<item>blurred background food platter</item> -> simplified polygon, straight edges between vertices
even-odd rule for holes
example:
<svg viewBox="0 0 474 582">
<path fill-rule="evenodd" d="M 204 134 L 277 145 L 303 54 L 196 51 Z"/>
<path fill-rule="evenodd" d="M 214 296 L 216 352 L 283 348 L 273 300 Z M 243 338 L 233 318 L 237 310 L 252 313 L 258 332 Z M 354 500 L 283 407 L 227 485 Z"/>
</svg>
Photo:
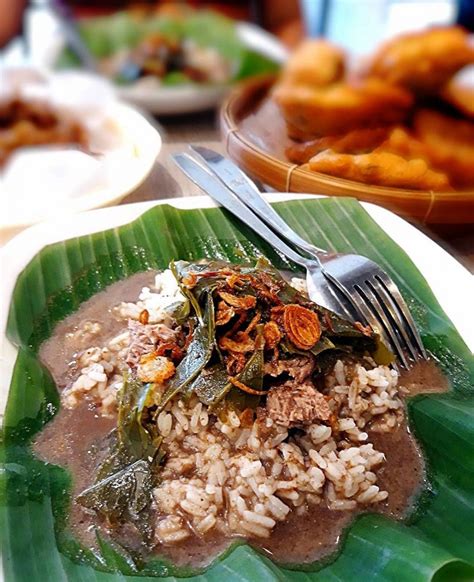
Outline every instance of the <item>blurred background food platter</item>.
<svg viewBox="0 0 474 582">
<path fill-rule="evenodd" d="M 0 131 L 0 189 L 1 193 L 0 240 L 1 245 L 26 227 L 41 221 L 78 212 L 115 204 L 140 185 L 150 172 L 161 149 L 162 142 L 159 132 L 139 112 L 117 99 L 109 83 L 99 77 L 87 73 L 71 71 L 48 73 L 35 68 L 12 68 L 4 71 L 0 97 L 0 107 L 2 127 Z"/>
<path fill-rule="evenodd" d="M 178 83 L 174 84 L 172 78 L 169 84 L 161 85 L 154 79 L 149 77 L 141 82 L 126 86 L 122 86 L 117 90 L 120 97 L 127 101 L 145 109 L 156 115 L 170 115 L 197 112 L 210 109 L 219 106 L 229 91 L 232 83 L 253 75 L 253 70 L 257 74 L 267 71 L 277 70 L 279 65 L 286 57 L 287 51 L 277 39 L 260 28 L 249 23 L 240 22 L 235 25 L 238 40 L 242 43 L 243 51 L 242 59 L 239 65 L 240 69 L 235 78 L 218 83 Z"/>
<path fill-rule="evenodd" d="M 409 217 L 430 225 L 472 223 L 474 219 L 473 193 L 474 185 L 474 41 L 463 28 L 452 26 L 407 33 L 393 37 L 362 58 L 355 58 L 338 45 L 323 39 L 307 40 L 294 51 L 278 77 L 250 81 L 236 90 L 223 107 L 221 118 L 222 131 L 228 152 L 252 174 L 273 188 L 293 191 L 355 196 L 363 200 L 379 203 Z"/>
<path fill-rule="evenodd" d="M 284 150 L 293 144 L 287 136 L 284 120 L 275 103 L 268 97 L 275 80 L 273 76 L 250 81 L 233 92 L 221 108 L 221 132 L 228 155 L 252 176 L 268 186 L 271 190 L 356 197 L 361 200 L 379 204 L 403 216 L 443 231 L 457 229 L 456 225 L 472 225 L 474 221 L 474 189 L 455 192 L 435 192 L 379 186 L 340 178 L 309 170 L 308 165 L 297 165 L 288 159 Z"/>
<path fill-rule="evenodd" d="M 106 76 L 114 85 L 119 97 L 156 115 L 180 114 L 205 110 L 219 105 L 232 84 L 260 73 L 276 72 L 287 55 L 287 50 L 276 37 L 252 23 L 236 21 L 212 10 L 196 10 L 185 4 L 166 3 L 160 6 L 144 5 L 104 15 L 74 20 L 70 12 L 61 4 L 53 3 L 54 10 L 50 24 L 51 32 L 45 38 L 41 49 L 43 65 L 56 69 L 82 68 Z"/>
</svg>

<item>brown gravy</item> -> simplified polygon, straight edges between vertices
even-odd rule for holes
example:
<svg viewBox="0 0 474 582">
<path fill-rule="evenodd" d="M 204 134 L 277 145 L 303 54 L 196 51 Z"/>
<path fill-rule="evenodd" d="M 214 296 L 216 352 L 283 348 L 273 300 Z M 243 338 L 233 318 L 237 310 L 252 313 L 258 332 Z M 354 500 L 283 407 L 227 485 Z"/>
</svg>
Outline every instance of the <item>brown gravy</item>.
<svg viewBox="0 0 474 582">
<path fill-rule="evenodd" d="M 92 482 L 95 468 L 100 461 L 105 437 L 114 425 L 114 420 L 100 417 L 91 406 L 84 404 L 74 410 L 62 408 L 37 439 L 34 446 L 36 453 L 48 462 L 66 467 L 72 475 L 72 500 L 69 522 L 72 531 L 88 548 L 96 545 L 93 529 L 98 519 L 74 501 L 75 496 Z M 123 321 L 115 320 L 110 308 L 122 301 L 135 301 L 142 287 L 149 284 L 153 277 L 151 272 L 137 274 L 126 280 L 115 283 L 83 304 L 80 309 L 58 325 L 52 337 L 44 343 L 40 351 L 40 358 L 52 374 L 60 391 L 71 382 L 78 370 L 67 362 L 73 361 L 76 352 L 92 345 L 102 345 L 124 327 Z M 312 562 L 335 551 L 342 531 L 358 513 L 330 510 L 323 504 L 311 509 L 301 517 L 294 510 L 286 522 L 278 522 L 269 539 L 249 542 L 278 562 L 299 564 Z M 408 514 L 425 481 L 424 463 L 417 445 L 407 426 L 402 424 L 393 434 L 372 433 L 369 437 L 375 448 L 385 453 L 388 462 L 378 471 L 378 484 L 389 493 L 388 501 L 372 506 L 370 510 L 400 519 Z M 194 537 L 174 546 L 156 548 L 156 553 L 181 566 L 204 567 L 235 540 L 212 535 L 202 539 Z M 433 361 L 419 364 L 409 372 L 403 374 L 400 383 L 410 389 L 410 394 L 445 391 L 448 387 L 447 381 Z M 101 322 L 102 330 L 95 336 L 72 336 L 85 320 Z M 131 532 L 125 528 L 113 535 L 127 546 L 137 548 L 138 542 Z"/>
</svg>

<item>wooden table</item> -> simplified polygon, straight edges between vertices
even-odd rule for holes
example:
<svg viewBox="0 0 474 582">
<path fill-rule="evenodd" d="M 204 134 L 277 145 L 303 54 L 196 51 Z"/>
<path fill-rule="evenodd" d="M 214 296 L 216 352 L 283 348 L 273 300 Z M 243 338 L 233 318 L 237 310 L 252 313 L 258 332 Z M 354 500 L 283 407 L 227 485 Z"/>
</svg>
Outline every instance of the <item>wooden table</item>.
<svg viewBox="0 0 474 582">
<path fill-rule="evenodd" d="M 163 147 L 159 157 L 151 173 L 141 186 L 121 202 L 129 203 L 169 198 L 202 195 L 202 191 L 189 180 L 175 165 L 171 157 L 171 153 L 188 151 L 188 144 L 197 142 L 215 149 L 224 153 L 224 149 L 220 139 L 217 122 L 217 115 L 214 111 L 205 113 L 169 118 L 159 121 L 150 119 L 157 127 L 163 137 Z"/>
<path fill-rule="evenodd" d="M 214 111 L 186 116 L 165 118 L 158 122 L 153 119 L 149 120 L 157 126 L 163 138 L 163 147 L 158 160 L 149 176 L 140 187 L 124 199 L 122 203 L 129 203 L 178 197 L 202 195 L 202 191 L 188 180 L 176 167 L 171 157 L 171 153 L 184 151 L 188 150 L 188 144 L 197 142 L 206 145 L 224 153 L 224 147 L 220 140 L 217 122 L 217 115 Z M 421 226 L 423 231 L 474 273 L 474 232 L 465 232 L 461 234 L 442 238 Z"/>
</svg>

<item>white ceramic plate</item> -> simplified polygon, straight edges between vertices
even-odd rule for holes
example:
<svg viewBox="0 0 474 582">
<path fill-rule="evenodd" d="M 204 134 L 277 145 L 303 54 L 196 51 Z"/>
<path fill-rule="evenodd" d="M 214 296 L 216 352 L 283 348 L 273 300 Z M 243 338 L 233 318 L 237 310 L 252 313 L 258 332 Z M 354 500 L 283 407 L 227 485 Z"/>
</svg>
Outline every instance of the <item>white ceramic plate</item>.
<svg viewBox="0 0 474 582">
<path fill-rule="evenodd" d="M 0 264 L 3 272 L 2 279 L 0 314 L 0 333 L 3 340 L 0 355 L 0 411 L 3 411 L 10 383 L 11 374 L 16 356 L 16 348 L 4 337 L 11 295 L 18 275 L 34 256 L 44 247 L 53 243 L 119 226 L 130 222 L 155 205 L 168 203 L 177 208 L 192 209 L 216 206 L 208 196 L 198 196 L 127 205 L 84 213 L 71 218 L 60 218 L 49 223 L 42 223 L 28 229 L 16 237 L 0 250 Z M 386 209 L 367 203 L 361 203 L 370 215 L 396 243 L 404 249 L 424 276 L 441 305 L 456 327 L 470 349 L 474 352 L 474 318 L 472 312 L 465 308 L 471 304 L 474 294 L 474 277 L 450 255 L 426 236 L 402 219 Z M 300 198 L 307 199 L 310 195 L 278 194 L 266 194 L 268 201 L 281 201 Z"/>
<path fill-rule="evenodd" d="M 0 220 L 0 245 L 4 243 L 25 228 L 42 220 L 49 220 L 57 214 L 69 214 L 111 205 L 121 200 L 129 193 L 138 187 L 150 172 L 161 149 L 162 143 L 160 134 L 143 116 L 130 106 L 115 102 L 107 113 L 107 121 L 113 126 L 123 145 L 123 150 L 126 154 L 126 164 L 120 157 L 110 161 L 114 171 L 108 171 L 106 180 L 92 181 L 78 196 L 68 199 L 64 206 L 55 204 L 41 206 L 41 215 L 31 216 L 24 220 L 9 217 L 4 198 L 2 204 L 2 209 Z M 31 197 L 41 195 L 41 184 L 37 184 L 39 188 L 31 189 Z M 106 158 L 108 154 L 104 154 L 104 161 L 107 162 Z"/>
</svg>

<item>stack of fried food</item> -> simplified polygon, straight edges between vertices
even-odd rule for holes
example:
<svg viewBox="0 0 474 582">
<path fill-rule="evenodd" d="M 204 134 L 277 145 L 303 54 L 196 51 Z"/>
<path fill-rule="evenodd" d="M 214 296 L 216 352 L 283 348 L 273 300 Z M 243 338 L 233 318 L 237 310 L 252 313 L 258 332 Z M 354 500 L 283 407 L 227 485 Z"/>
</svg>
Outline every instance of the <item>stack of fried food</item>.
<svg viewBox="0 0 474 582">
<path fill-rule="evenodd" d="M 73 145 L 87 150 L 88 137 L 85 129 L 76 122 L 59 116 L 54 110 L 43 103 L 30 102 L 15 98 L 0 105 L 0 167 L 2 167 L 17 148 L 47 145 Z"/>
<path fill-rule="evenodd" d="M 459 27 L 436 28 L 400 36 L 386 43 L 357 71 L 347 71 L 346 54 L 339 48 L 323 40 L 306 41 L 294 52 L 274 89 L 273 95 L 285 118 L 288 134 L 293 141 L 286 151 L 289 160 L 313 171 L 368 184 L 410 189 L 436 191 L 464 190 L 474 187 L 474 88 L 458 87 L 454 76 L 465 67 L 474 63 L 474 48 L 467 33 Z"/>
</svg>

